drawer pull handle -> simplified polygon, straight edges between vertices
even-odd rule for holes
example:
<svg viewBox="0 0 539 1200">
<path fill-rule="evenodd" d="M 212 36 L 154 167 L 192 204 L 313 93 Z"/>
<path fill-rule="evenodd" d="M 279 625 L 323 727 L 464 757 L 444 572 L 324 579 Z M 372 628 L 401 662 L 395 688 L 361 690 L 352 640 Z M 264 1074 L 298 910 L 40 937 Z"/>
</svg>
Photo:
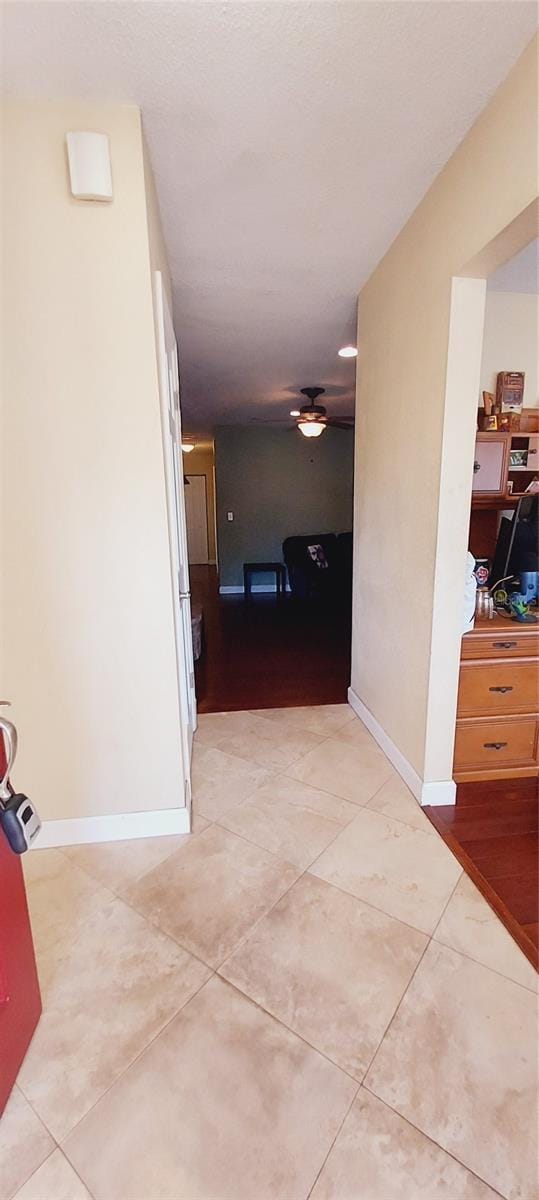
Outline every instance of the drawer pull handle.
<svg viewBox="0 0 539 1200">
<path fill-rule="evenodd" d="M 517 641 L 503 641 L 499 642 L 493 642 L 493 648 L 499 648 L 508 649 L 513 648 L 517 646 Z"/>
<path fill-rule="evenodd" d="M 497 751 L 507 746 L 507 742 L 493 742 L 489 743 L 484 743 L 484 748 L 488 749 L 492 749 Z"/>
<path fill-rule="evenodd" d="M 514 687 L 510 686 L 495 686 L 489 688 L 489 691 L 492 692 L 504 694 L 512 691 Z"/>
</svg>

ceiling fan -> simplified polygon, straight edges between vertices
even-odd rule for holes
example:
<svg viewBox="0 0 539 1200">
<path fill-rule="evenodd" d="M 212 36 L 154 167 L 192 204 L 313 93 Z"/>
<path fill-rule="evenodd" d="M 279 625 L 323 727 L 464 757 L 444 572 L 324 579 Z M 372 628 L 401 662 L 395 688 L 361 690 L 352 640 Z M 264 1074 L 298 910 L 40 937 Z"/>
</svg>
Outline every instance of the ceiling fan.
<svg viewBox="0 0 539 1200">
<path fill-rule="evenodd" d="M 308 398 L 309 403 L 303 405 L 289 414 L 296 419 L 295 427 L 306 437 L 319 437 L 328 426 L 347 430 L 353 429 L 353 418 L 328 416 L 326 408 L 320 404 L 316 404 L 317 398 L 326 392 L 324 387 L 307 387 L 301 389 L 301 394 Z M 280 418 L 273 418 L 266 421 L 262 418 L 262 423 L 272 423 Z"/>
</svg>

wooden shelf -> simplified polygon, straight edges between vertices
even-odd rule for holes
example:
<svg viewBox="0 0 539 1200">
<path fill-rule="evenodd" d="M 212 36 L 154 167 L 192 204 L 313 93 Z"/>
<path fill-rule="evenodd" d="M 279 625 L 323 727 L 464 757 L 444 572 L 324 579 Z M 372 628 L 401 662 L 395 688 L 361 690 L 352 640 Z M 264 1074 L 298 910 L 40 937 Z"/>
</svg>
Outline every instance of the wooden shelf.
<svg viewBox="0 0 539 1200">
<path fill-rule="evenodd" d="M 498 509 L 515 508 L 521 495 L 510 494 L 505 496 L 490 496 L 482 494 L 483 495 L 472 495 L 472 509 Z"/>
</svg>

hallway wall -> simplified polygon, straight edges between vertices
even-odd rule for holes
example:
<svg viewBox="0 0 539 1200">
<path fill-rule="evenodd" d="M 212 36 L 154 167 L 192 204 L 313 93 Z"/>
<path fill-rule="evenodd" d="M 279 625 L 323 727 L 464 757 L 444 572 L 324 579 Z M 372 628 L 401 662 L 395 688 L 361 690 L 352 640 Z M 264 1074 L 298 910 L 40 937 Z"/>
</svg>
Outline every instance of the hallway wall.
<svg viewBox="0 0 539 1200">
<path fill-rule="evenodd" d="M 14 783 L 33 797 L 43 819 L 68 819 L 177 808 L 183 799 L 178 696 L 157 367 L 152 312 L 151 266 L 165 267 L 157 206 L 145 185 L 140 112 L 131 106 L 42 101 L 7 104 L 4 123 L 5 211 L 4 263 L 5 313 L 4 407 L 3 658 L 2 686 L 21 737 Z M 70 194 L 65 148 L 66 129 L 105 130 L 110 136 L 114 198 L 112 203 L 76 202 Z"/>
<path fill-rule="evenodd" d="M 477 355 L 477 377 L 470 392 L 445 405 L 452 276 L 473 273 L 467 265 L 535 200 L 537 193 L 537 42 L 535 38 L 423 199 L 360 294 L 358 317 L 358 374 L 356 428 L 354 603 L 352 689 L 365 710 L 420 779 L 432 783 L 451 780 L 458 637 L 463 591 L 465 551 L 463 514 L 469 502 L 473 456 L 473 430 L 479 385 L 480 334 Z M 442 483 L 442 449 L 450 431 L 452 440 L 451 470 Z M 460 413 L 466 408 L 468 421 L 459 437 Z M 389 431 L 395 454 L 387 453 Z M 428 755 L 427 730 L 435 752 Z M 435 571 L 439 568 L 438 587 L 435 596 Z M 394 579 L 398 592 L 386 584 Z M 487 266 L 492 271 L 502 259 Z"/>
<path fill-rule="evenodd" d="M 329 429 L 318 439 L 308 440 L 289 427 L 274 429 L 235 425 L 218 428 L 215 433 L 218 551 L 221 586 L 243 586 L 243 561 L 282 561 L 282 542 L 289 535 L 348 531 L 352 526 L 353 492 L 353 433 L 345 431 Z M 234 522 L 227 521 L 227 511 L 234 512 Z M 264 583 L 265 577 L 260 575 L 254 585 Z"/>
</svg>

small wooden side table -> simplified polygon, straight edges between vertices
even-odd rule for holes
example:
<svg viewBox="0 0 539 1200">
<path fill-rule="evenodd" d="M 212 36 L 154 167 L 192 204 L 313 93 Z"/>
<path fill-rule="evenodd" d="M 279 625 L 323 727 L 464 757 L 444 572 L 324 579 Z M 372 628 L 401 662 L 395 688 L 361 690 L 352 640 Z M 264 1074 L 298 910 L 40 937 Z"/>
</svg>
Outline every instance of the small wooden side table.
<svg viewBox="0 0 539 1200">
<path fill-rule="evenodd" d="M 252 595 L 252 577 L 254 573 L 274 573 L 276 580 L 276 593 L 278 600 L 284 596 L 286 588 L 286 570 L 285 565 L 281 562 L 246 562 L 243 564 L 244 586 L 244 596 L 246 600 L 250 600 Z"/>
</svg>

